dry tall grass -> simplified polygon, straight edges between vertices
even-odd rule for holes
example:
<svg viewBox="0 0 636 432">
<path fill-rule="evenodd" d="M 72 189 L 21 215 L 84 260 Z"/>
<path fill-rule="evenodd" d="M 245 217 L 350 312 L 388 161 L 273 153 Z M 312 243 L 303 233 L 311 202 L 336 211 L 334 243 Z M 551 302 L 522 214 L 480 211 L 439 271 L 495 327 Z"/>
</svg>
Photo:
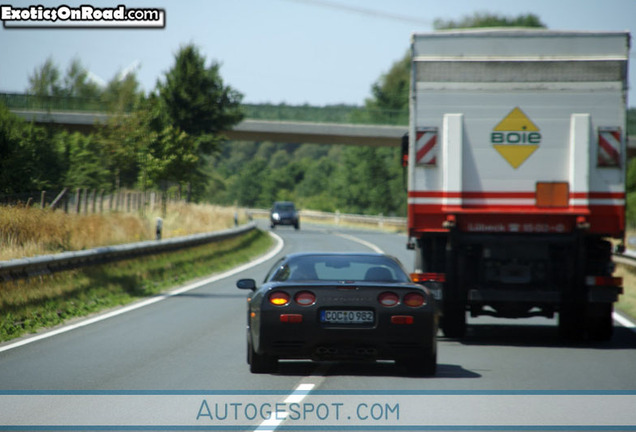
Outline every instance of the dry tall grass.
<svg viewBox="0 0 636 432">
<path fill-rule="evenodd" d="M 156 223 L 159 212 L 147 212 L 143 215 L 134 213 L 72 214 L 44 209 L 10 206 L 0 208 L 0 261 L 73 250 L 80 250 L 103 246 L 154 239 Z M 175 237 L 191 234 L 215 231 L 231 227 L 234 223 L 234 209 L 209 205 L 176 203 L 168 205 L 166 217 L 163 222 L 163 238 Z"/>
</svg>

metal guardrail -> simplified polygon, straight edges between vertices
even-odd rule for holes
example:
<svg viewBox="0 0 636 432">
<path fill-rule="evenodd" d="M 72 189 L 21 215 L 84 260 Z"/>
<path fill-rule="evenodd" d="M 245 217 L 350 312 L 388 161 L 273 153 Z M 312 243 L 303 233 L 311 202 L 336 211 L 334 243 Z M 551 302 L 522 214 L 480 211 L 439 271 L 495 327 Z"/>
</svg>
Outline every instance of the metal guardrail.
<svg viewBox="0 0 636 432">
<path fill-rule="evenodd" d="M 242 235 L 256 228 L 256 224 L 252 222 L 243 226 L 211 233 L 198 234 L 173 238 L 140 242 L 102 247 L 86 250 L 65 252 L 56 254 L 17 259 L 6 261 L 0 261 L 0 281 L 7 281 L 52 273 L 149 255 L 173 251 L 220 241 Z"/>
<path fill-rule="evenodd" d="M 614 253 L 613 256 L 615 262 L 627 265 L 632 267 L 636 267 L 636 251 L 627 249 L 622 253 Z"/>
</svg>

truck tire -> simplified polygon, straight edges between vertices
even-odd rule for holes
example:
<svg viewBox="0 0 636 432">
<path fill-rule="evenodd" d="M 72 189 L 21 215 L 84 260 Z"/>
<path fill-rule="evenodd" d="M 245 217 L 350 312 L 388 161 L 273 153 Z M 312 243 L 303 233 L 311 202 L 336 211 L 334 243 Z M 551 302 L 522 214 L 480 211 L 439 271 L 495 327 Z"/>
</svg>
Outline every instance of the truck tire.
<svg viewBox="0 0 636 432">
<path fill-rule="evenodd" d="M 579 341 L 583 339 L 585 334 L 584 316 L 584 312 L 581 307 L 578 307 L 574 305 L 562 305 L 559 312 L 558 321 L 559 335 L 562 339 L 572 341 Z"/>
<path fill-rule="evenodd" d="M 440 327 L 444 335 L 449 338 L 461 338 L 465 336 L 466 330 L 466 311 L 462 304 L 445 304 L 443 308 L 443 313 L 440 322 Z"/>
<path fill-rule="evenodd" d="M 587 333 L 588 337 L 591 341 L 600 342 L 611 340 L 613 333 L 613 305 L 610 303 L 601 303 L 589 305 L 588 313 L 586 321 Z"/>
</svg>

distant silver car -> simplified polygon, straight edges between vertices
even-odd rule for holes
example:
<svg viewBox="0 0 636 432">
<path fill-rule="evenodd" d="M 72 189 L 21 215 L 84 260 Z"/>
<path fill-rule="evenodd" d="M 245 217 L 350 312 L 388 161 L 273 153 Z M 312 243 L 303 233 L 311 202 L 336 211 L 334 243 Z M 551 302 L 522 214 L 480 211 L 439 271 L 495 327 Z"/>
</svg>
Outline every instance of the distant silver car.
<svg viewBox="0 0 636 432">
<path fill-rule="evenodd" d="M 300 222 L 298 212 L 292 202 L 284 201 L 279 202 L 275 202 L 270 212 L 270 227 L 273 229 L 277 225 L 292 225 L 297 230 L 300 228 Z"/>
<path fill-rule="evenodd" d="M 426 288 L 412 282 L 396 258 L 381 254 L 343 253 L 300 253 L 286 256 L 277 262 L 268 273 L 262 286 L 258 287 L 253 279 L 242 279 L 237 282 L 237 288 L 254 291 L 249 294 L 247 344 L 247 357 L 252 373 L 268 373 L 277 371 L 279 359 L 345 360 L 394 360 L 411 374 L 432 375 L 436 372 L 438 314 L 434 298 Z"/>
</svg>

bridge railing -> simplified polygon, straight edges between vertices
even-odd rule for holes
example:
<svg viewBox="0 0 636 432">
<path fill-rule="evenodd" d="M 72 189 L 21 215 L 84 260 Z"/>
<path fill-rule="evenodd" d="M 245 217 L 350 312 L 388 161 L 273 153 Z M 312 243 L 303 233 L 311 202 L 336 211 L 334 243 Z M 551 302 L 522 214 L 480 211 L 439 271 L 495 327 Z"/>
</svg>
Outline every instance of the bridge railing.
<svg viewBox="0 0 636 432">
<path fill-rule="evenodd" d="M 381 110 L 349 105 L 335 105 L 320 107 L 305 105 L 298 106 L 281 104 L 242 104 L 246 119 L 280 121 L 301 121 L 327 123 L 367 124 L 408 125 L 408 110 Z M 17 93 L 0 93 L 0 102 L 12 110 L 59 112 L 108 112 L 107 108 L 100 98 L 87 98 L 56 96 L 40 96 Z"/>
</svg>

